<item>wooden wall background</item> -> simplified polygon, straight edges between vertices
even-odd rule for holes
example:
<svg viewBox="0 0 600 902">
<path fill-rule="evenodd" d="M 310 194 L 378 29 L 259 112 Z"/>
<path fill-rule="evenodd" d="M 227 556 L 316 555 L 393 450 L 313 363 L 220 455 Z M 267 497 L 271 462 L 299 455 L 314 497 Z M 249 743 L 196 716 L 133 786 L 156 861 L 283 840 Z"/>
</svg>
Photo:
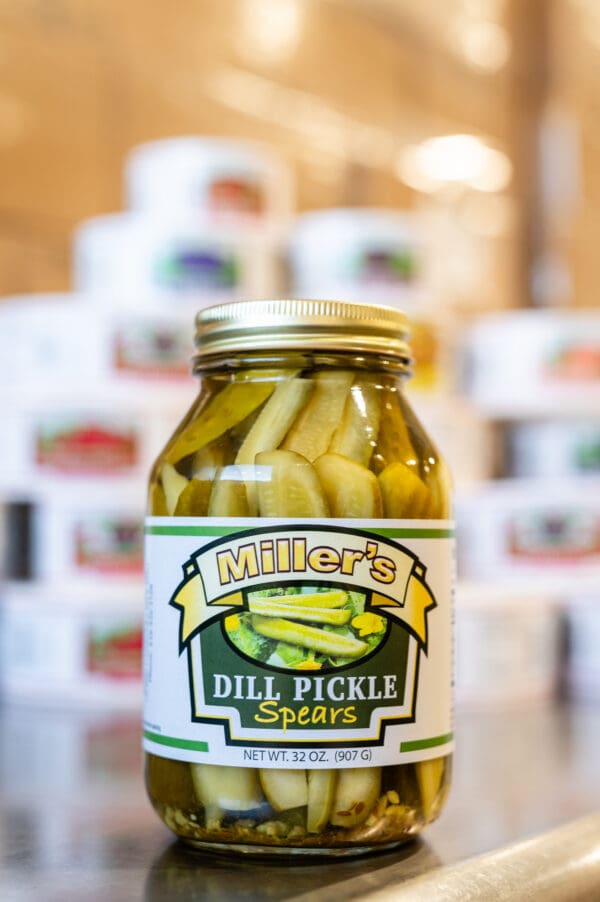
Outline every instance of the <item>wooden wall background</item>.
<svg viewBox="0 0 600 902">
<path fill-rule="evenodd" d="M 269 14 L 275 0 L 0 0 L 0 294 L 68 288 L 70 235 L 77 221 L 123 207 L 122 167 L 125 154 L 134 144 L 168 135 L 199 133 L 257 138 L 272 143 L 296 171 L 298 209 L 347 203 L 413 206 L 421 201 L 394 173 L 398 153 L 406 144 L 437 134 L 463 132 L 478 133 L 509 154 L 515 168 L 508 195 L 513 213 L 510 232 L 499 240 L 496 253 L 509 303 L 527 303 L 530 262 L 540 248 L 536 220 L 540 190 L 535 176 L 537 119 L 544 103 L 547 3 L 543 0 L 495 0 L 498 14 L 511 37 L 512 53 L 506 66 L 494 73 L 473 70 L 454 50 L 448 36 L 467 6 L 463 0 L 301 0 L 298 39 L 285 41 L 285 20 L 276 43 Z"/>
</svg>

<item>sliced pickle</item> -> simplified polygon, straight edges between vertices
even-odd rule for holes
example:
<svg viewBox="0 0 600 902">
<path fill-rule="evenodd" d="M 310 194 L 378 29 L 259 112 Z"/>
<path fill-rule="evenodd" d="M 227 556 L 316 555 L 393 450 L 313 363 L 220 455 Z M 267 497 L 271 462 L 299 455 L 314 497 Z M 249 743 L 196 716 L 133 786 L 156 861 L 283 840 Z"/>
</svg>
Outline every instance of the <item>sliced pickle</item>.
<svg viewBox="0 0 600 902">
<path fill-rule="evenodd" d="M 270 596 L 268 600 L 273 604 L 283 603 L 289 606 L 293 606 L 327 608 L 341 608 L 348 602 L 348 593 L 343 590 L 331 590 L 331 591 L 293 595 Z"/>
<path fill-rule="evenodd" d="M 179 497 L 188 485 L 188 480 L 183 476 L 169 463 L 165 463 L 162 468 L 160 476 L 164 492 L 166 502 L 167 512 L 169 516 L 173 515 L 177 505 Z"/>
<path fill-rule="evenodd" d="M 379 484 L 383 500 L 385 516 L 389 518 L 418 518 L 431 516 L 430 512 L 433 502 L 433 498 L 429 489 L 416 473 L 409 467 L 402 463 L 397 462 L 388 465 L 378 477 Z"/>
<path fill-rule="evenodd" d="M 383 508 L 380 488 L 376 476 L 364 466 L 337 453 L 327 453 L 318 458 L 313 464 L 326 497 L 332 516 L 340 518 L 378 518 L 382 516 Z"/>
<path fill-rule="evenodd" d="M 261 453 L 256 456 L 256 464 L 262 472 L 258 472 L 257 491 L 259 513 L 261 517 L 328 517 L 329 511 L 327 503 L 314 468 L 306 459 L 292 451 L 277 450 Z"/>
<path fill-rule="evenodd" d="M 272 769 L 261 769 L 258 774 L 263 793 L 274 810 L 279 812 L 301 807 L 307 805 L 307 778 L 306 771 L 302 769 L 296 769 L 284 770 Z"/>
<path fill-rule="evenodd" d="M 373 768 L 353 768 L 343 769 L 339 772 L 336 790 L 329 820 L 334 826 L 352 827 L 363 823 L 367 818 L 379 796 L 381 788 L 381 767 Z"/>
<path fill-rule="evenodd" d="M 211 480 L 213 479 L 218 468 L 225 466 L 232 461 L 233 455 L 232 445 L 228 436 L 221 436 L 219 439 L 206 446 L 201 448 L 195 453 L 191 462 L 191 474 L 192 478 Z"/>
<path fill-rule="evenodd" d="M 212 399 L 204 410 L 184 428 L 182 432 L 176 436 L 171 447 L 167 448 L 164 458 L 167 462 L 173 464 L 206 446 L 241 422 L 263 404 L 272 393 L 275 387 L 273 383 L 234 382 L 229 384 Z"/>
<path fill-rule="evenodd" d="M 342 418 L 333 435 L 328 450 L 329 452 L 340 454 L 357 462 L 364 466 L 368 466 L 379 432 L 381 413 L 381 401 L 378 391 L 374 386 L 363 380 L 359 380 L 352 387 L 347 398 Z"/>
<path fill-rule="evenodd" d="M 337 782 L 337 771 L 330 769 L 308 771 L 308 790 L 307 831 L 314 834 L 322 832 L 328 822 L 334 801 Z"/>
<path fill-rule="evenodd" d="M 257 810 L 264 806 L 265 802 L 256 770 L 249 768 L 191 763 L 190 767 L 195 793 L 198 800 L 205 808 L 207 822 L 221 820 L 225 812 L 247 812 Z"/>
<path fill-rule="evenodd" d="M 254 465 L 256 457 L 260 452 L 272 451 L 279 445 L 313 388 L 312 383 L 306 380 L 291 378 L 279 384 L 272 396 L 261 411 L 238 451 L 234 462 L 239 465 Z M 250 515 L 255 516 L 257 507 L 255 482 L 248 479 L 246 486 Z"/>
<path fill-rule="evenodd" d="M 252 625 L 255 631 L 261 635 L 329 655 L 350 658 L 357 658 L 364 654 L 368 647 L 367 643 L 352 637 L 337 634 L 300 623 L 296 623 L 285 619 L 263 617 L 258 615 L 252 615 Z"/>
<path fill-rule="evenodd" d="M 377 448 L 378 454 L 383 460 L 384 466 L 394 462 L 399 462 L 408 464 L 419 469 L 419 459 L 411 441 L 404 415 L 399 405 L 399 399 L 393 396 L 383 404 L 381 418 L 381 426 L 377 441 Z"/>
<path fill-rule="evenodd" d="M 186 516 L 205 516 L 208 511 L 209 500 L 211 493 L 211 481 L 192 478 L 183 489 L 179 495 L 176 504 L 173 515 L 177 517 Z"/>
<path fill-rule="evenodd" d="M 322 372 L 316 376 L 314 391 L 309 401 L 294 421 L 281 447 L 300 454 L 311 462 L 326 452 L 337 425 L 340 421 L 353 379 L 353 373 L 343 371 L 337 372 Z"/>
<path fill-rule="evenodd" d="M 256 599 L 249 602 L 249 612 L 268 617 L 286 617 L 300 621 L 341 626 L 347 623 L 352 615 L 350 610 L 346 609 L 320 608 L 308 606 L 304 607 L 297 605 L 287 605 L 281 602 L 273 604 L 271 598 L 267 599 Z"/>
<path fill-rule="evenodd" d="M 194 789 L 189 764 L 185 762 L 164 758 L 154 755 L 148 755 L 146 763 L 146 779 L 154 802 L 186 810 L 192 806 L 194 801 Z"/>
<path fill-rule="evenodd" d="M 438 796 L 441 788 L 445 767 L 445 757 L 440 757 L 433 759 L 419 762 L 415 764 L 417 778 L 421 799 L 422 810 L 425 818 L 429 819 L 433 813 Z"/>
<path fill-rule="evenodd" d="M 208 507 L 208 516 L 215 517 L 249 517 L 249 510 L 246 485 L 242 478 L 241 469 L 234 465 L 223 468 L 219 471 L 213 484 Z"/>
<path fill-rule="evenodd" d="M 426 480 L 431 492 L 431 501 L 428 515 L 432 518 L 447 519 L 451 516 L 450 504 L 450 500 L 452 496 L 452 479 L 448 469 L 444 461 L 438 458 L 431 472 L 427 474 Z"/>
<path fill-rule="evenodd" d="M 165 494 L 161 484 L 158 482 L 153 482 L 150 487 L 148 501 L 148 511 L 151 516 L 164 516 L 168 515 L 168 511 Z"/>
</svg>

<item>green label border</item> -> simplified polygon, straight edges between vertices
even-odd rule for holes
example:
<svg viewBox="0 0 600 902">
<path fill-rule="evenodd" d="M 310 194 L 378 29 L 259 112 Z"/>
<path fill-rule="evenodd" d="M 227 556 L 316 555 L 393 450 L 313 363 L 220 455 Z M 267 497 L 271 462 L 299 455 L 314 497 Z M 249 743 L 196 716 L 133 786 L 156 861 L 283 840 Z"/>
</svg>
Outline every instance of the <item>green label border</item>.
<svg viewBox="0 0 600 902">
<path fill-rule="evenodd" d="M 214 526 L 197 526 L 145 525 L 145 531 L 147 535 L 218 537 L 232 535 L 255 527 L 249 526 L 226 527 Z M 454 538 L 455 530 L 451 528 L 401 528 L 387 527 L 385 528 L 368 528 L 370 533 L 386 538 L 408 538 L 439 539 Z M 298 525 L 310 527 L 315 527 L 319 524 L 303 524 L 299 521 Z M 296 525 L 296 521 L 290 521 L 290 525 Z M 361 525 L 359 529 L 363 530 L 365 527 Z"/>
</svg>

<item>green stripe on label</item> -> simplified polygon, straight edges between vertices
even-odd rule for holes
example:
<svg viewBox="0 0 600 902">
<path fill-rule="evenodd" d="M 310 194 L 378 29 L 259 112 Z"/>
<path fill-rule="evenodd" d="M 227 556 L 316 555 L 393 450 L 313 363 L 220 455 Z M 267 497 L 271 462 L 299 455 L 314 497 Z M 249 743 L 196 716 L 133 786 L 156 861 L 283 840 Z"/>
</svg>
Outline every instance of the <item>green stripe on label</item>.
<svg viewBox="0 0 600 902">
<path fill-rule="evenodd" d="M 414 528 L 410 529 L 394 528 L 375 528 L 368 531 L 386 538 L 450 538 L 454 537 L 455 533 L 454 529 L 436 528 Z"/>
<path fill-rule="evenodd" d="M 449 742 L 453 739 L 453 732 L 421 740 L 408 741 L 400 743 L 400 752 L 407 752 L 425 749 L 443 745 Z"/>
<path fill-rule="evenodd" d="M 231 535 L 241 532 L 240 527 L 194 526 L 176 526 L 150 525 L 145 527 L 145 533 L 149 535 L 190 536 L 198 536 L 215 537 Z M 452 538 L 455 534 L 454 529 L 436 528 L 378 528 L 368 529 L 370 533 L 386 538 L 429 538 L 433 539 Z M 319 528 L 309 524 L 306 529 L 317 529 Z"/>
<path fill-rule="evenodd" d="M 155 743 L 167 746 L 172 747 L 203 752 L 209 752 L 209 746 L 207 742 L 187 740 L 166 736 L 145 730 L 143 733 L 144 737 Z"/>
</svg>

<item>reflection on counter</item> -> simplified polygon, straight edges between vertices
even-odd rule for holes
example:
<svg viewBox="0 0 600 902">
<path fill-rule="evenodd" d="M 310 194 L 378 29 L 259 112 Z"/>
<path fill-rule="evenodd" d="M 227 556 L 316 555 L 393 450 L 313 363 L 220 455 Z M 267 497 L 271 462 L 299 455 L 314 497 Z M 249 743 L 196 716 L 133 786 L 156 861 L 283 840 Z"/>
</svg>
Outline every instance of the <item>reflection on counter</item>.
<svg viewBox="0 0 600 902">
<path fill-rule="evenodd" d="M 391 873 L 399 885 L 410 878 L 547 829 L 600 807 L 600 786 L 596 778 L 598 743 L 600 739 L 600 710 L 592 705 L 560 710 L 548 705 L 507 713 L 458 712 L 454 786 L 444 815 L 429 828 L 425 839 L 387 853 L 338 862 L 256 863 L 196 853 L 177 843 L 154 816 L 143 790 L 138 717 L 5 706 L 0 712 L 0 898 L 30 902 L 43 884 L 45 898 L 76 902 L 84 898 L 109 898 L 121 901 L 200 898 L 213 901 L 234 898 L 284 900 L 344 883 L 345 898 L 356 899 L 389 884 Z"/>
</svg>

